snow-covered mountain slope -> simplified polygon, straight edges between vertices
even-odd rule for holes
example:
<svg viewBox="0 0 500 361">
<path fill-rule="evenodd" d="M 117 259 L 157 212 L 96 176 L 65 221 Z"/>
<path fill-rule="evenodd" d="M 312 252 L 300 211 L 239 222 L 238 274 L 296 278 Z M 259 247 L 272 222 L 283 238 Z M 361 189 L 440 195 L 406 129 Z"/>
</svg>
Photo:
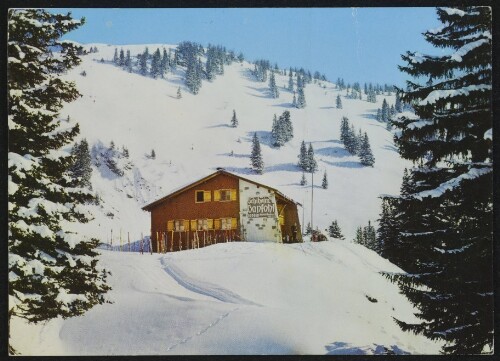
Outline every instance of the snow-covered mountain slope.
<svg viewBox="0 0 500 361">
<path fill-rule="evenodd" d="M 43 325 L 28 326 L 16 320 L 12 323 L 13 345 L 25 355 L 35 354 L 52 355 L 237 354 L 372 354 L 395 353 L 430 354 L 439 352 L 439 345 L 420 336 L 402 332 L 393 321 L 392 316 L 408 321 L 414 320 L 413 309 L 395 285 L 386 280 L 379 271 L 399 271 L 395 266 L 364 247 L 344 241 L 333 240 L 328 242 L 287 245 L 268 243 L 229 243 L 164 255 L 103 251 L 100 259 L 104 266 L 113 271 L 109 281 L 113 289 L 108 296 L 115 303 L 97 306 L 83 316 L 64 320 L 58 319 Z"/>
<path fill-rule="evenodd" d="M 109 244 L 112 235 L 114 246 L 149 235 L 150 214 L 141 210 L 142 206 L 210 173 L 219 167 L 278 189 L 303 205 L 304 224 L 309 223 L 311 212 L 311 186 L 299 186 L 302 173 L 296 165 L 302 139 L 313 144 L 319 167 L 314 179 L 314 226 L 324 231 L 336 218 L 347 240 L 292 245 L 240 243 L 223 244 L 164 255 L 101 251 L 100 262 L 112 272 L 109 299 L 114 303 L 97 306 L 83 316 L 34 326 L 15 320 L 12 324 L 12 345 L 23 354 L 269 354 L 276 353 L 323 354 L 422 353 L 437 353 L 440 345 L 400 330 L 391 317 L 412 320 L 414 311 L 409 303 L 379 271 L 397 271 L 394 265 L 361 246 L 350 243 L 357 227 L 376 220 L 380 211 L 380 195 L 398 193 L 404 167 L 410 165 L 400 158 L 392 142 L 392 134 L 374 117 L 384 98 L 393 105 L 394 96 L 377 96 L 378 103 L 348 99 L 330 82 L 310 83 L 305 88 L 307 107 L 299 110 L 291 106 L 293 94 L 286 90 L 288 76 L 275 75 L 281 96 L 277 99 L 270 98 L 267 83 L 257 82 L 251 74 L 252 65 L 247 62 L 231 64 L 212 82 L 204 82 L 198 95 L 189 94 L 183 83 L 183 68 L 167 74 L 166 79 L 154 79 L 121 69 L 110 63 L 116 46 L 89 44 L 87 48 L 97 46 L 100 52 L 84 55 L 82 64 L 64 76 L 75 82 L 83 97 L 64 108 L 62 116 L 76 119 L 92 150 L 93 165 L 92 188 L 99 195 L 100 203 L 88 206 L 95 219 L 88 224 L 75 226 L 75 230 Z M 341 116 L 347 116 L 356 129 L 367 131 L 376 162 L 373 168 L 361 166 L 358 157 L 349 155 L 339 140 Z M 274 114 L 280 115 L 286 110 L 290 111 L 295 137 L 279 150 L 271 146 L 270 133 Z M 251 137 L 255 131 L 259 135 L 265 164 L 264 175 L 255 175 L 250 169 Z M 111 153 L 123 174 L 114 173 L 105 160 Z M 134 56 L 142 52 L 145 45 L 122 46 Z M 235 129 L 228 125 L 235 109 L 240 125 Z M 329 189 L 320 188 L 323 171 L 328 173 Z M 340 93 L 344 109 L 335 109 L 335 99 Z M 150 53 L 163 45 L 149 44 Z M 108 151 L 111 140 L 115 143 L 114 151 Z M 155 160 L 148 156 L 153 148 L 156 154 Z M 176 99 L 179 86 L 183 97 Z"/>
<path fill-rule="evenodd" d="M 330 82 L 310 83 L 305 89 L 307 108 L 297 109 L 291 106 L 293 94 L 286 90 L 288 76 L 276 75 L 276 82 L 280 89 L 279 99 L 270 98 L 268 84 L 256 81 L 250 72 L 253 66 L 247 62 L 233 64 L 225 67 L 225 73 L 211 82 L 204 81 L 199 94 L 193 95 L 185 88 L 182 77 L 184 70 L 179 68 L 164 79 L 155 79 L 128 72 L 108 62 L 100 63 L 100 59 L 111 60 L 116 47 L 100 44 L 90 44 L 85 47 L 97 46 L 99 52 L 83 56 L 82 64 L 70 72 L 65 78 L 75 81 L 83 97 L 65 107 L 63 115 L 69 115 L 80 123 L 82 137 L 88 138 L 90 146 L 100 141 L 107 146 L 112 139 L 118 148 L 124 146 L 129 149 L 131 161 L 151 190 L 135 189 L 134 174 L 130 171 L 124 176 L 130 178 L 125 183 L 116 177 L 108 177 L 95 169 L 92 181 L 95 189 L 103 200 L 102 209 L 95 209 L 96 220 L 84 229 L 106 242 L 112 228 L 117 236 L 119 229 L 130 233 L 133 240 L 149 233 L 149 214 L 140 209 L 143 204 L 152 201 L 189 182 L 194 181 L 214 171 L 216 167 L 222 167 L 278 189 L 304 205 L 304 224 L 309 223 L 311 212 L 311 178 L 307 187 L 300 186 L 301 170 L 296 166 L 301 141 L 312 142 L 320 168 L 314 179 L 314 227 L 323 230 L 336 218 L 347 240 L 354 237 L 356 227 L 377 219 L 380 211 L 380 195 L 398 193 L 403 169 L 409 165 L 400 158 L 392 143 L 392 134 L 385 129 L 385 125 L 374 120 L 376 112 L 385 97 L 390 105 L 394 103 L 394 96 L 377 96 L 377 103 L 348 99 Z M 355 127 L 367 132 L 376 161 L 374 168 L 361 166 L 358 157 L 349 154 L 339 141 L 341 116 L 347 116 Z M 273 114 L 281 115 L 284 110 L 290 110 L 295 138 L 280 149 L 270 146 L 270 136 Z M 265 166 L 264 175 L 254 175 L 250 169 L 251 137 L 256 131 L 260 138 Z M 131 51 L 132 56 L 141 53 L 147 45 L 127 45 L 122 48 Z M 234 108 L 240 124 L 237 128 L 228 127 Z M 323 171 L 328 175 L 329 187 L 326 191 L 320 187 Z M 171 49 L 172 45 L 148 44 L 150 54 L 157 48 Z M 341 93 L 343 109 L 335 109 L 335 98 Z M 153 148 L 156 154 L 156 160 L 145 157 Z M 130 194 L 142 193 L 141 197 L 127 197 L 127 187 Z M 176 98 L 178 86 L 182 88 L 182 99 Z M 109 213 L 115 214 L 113 218 L 97 216 Z M 79 75 L 84 70 L 87 76 Z"/>
</svg>

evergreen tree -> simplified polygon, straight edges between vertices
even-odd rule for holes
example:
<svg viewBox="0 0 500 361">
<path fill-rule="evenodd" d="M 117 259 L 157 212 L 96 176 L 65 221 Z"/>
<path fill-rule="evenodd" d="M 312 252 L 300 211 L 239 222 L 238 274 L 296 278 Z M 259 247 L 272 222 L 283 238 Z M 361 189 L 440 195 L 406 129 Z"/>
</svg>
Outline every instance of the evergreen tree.
<svg viewBox="0 0 500 361">
<path fill-rule="evenodd" d="M 150 158 L 154 160 L 155 158 L 156 160 L 156 154 L 153 148 L 151 151 Z"/>
<path fill-rule="evenodd" d="M 381 117 L 383 122 L 387 122 L 390 118 L 390 110 L 387 102 L 385 98 L 383 100 L 381 111 Z"/>
<path fill-rule="evenodd" d="M 170 61 L 169 56 L 166 49 L 164 47 L 163 51 L 160 64 L 160 74 L 163 79 L 165 75 L 168 71 Z"/>
<path fill-rule="evenodd" d="M 308 162 L 307 149 L 304 139 L 301 144 L 300 151 L 299 155 L 298 156 L 299 160 L 298 165 L 303 171 L 308 171 Z"/>
<path fill-rule="evenodd" d="M 410 171 L 416 187 L 408 197 L 400 197 L 401 208 L 409 215 L 402 222 L 399 236 L 407 251 L 400 255 L 401 266 L 407 273 L 388 275 L 418 310 L 416 322 L 397 320 L 398 325 L 404 330 L 422 334 L 431 339 L 445 340 L 442 352 L 460 354 L 482 353 L 493 349 L 493 334 L 492 213 L 493 207 L 492 184 L 492 148 L 491 137 L 487 136 L 492 128 L 491 102 L 492 68 L 491 8 L 470 6 L 458 8 L 437 8 L 437 15 L 443 25 L 436 30 L 424 32 L 425 39 L 436 47 L 451 50 L 440 55 L 427 56 L 408 52 L 401 57 L 408 64 L 399 68 L 417 80 L 408 82 L 408 90 L 400 91 L 402 101 L 413 105 L 416 117 L 402 117 L 392 122 L 398 129 L 395 140 L 403 157 L 420 165 Z M 424 84 L 417 84 L 426 79 L 430 80 Z"/>
<path fill-rule="evenodd" d="M 341 95 L 337 95 L 336 102 L 336 108 L 338 109 L 342 109 L 342 102 L 340 96 Z"/>
<path fill-rule="evenodd" d="M 264 169 L 264 165 L 262 157 L 260 143 L 256 133 L 255 132 L 252 141 L 251 161 L 252 169 L 258 174 L 262 174 Z"/>
<path fill-rule="evenodd" d="M 367 166 L 373 166 L 375 159 L 371 150 L 367 133 L 365 132 L 360 145 L 359 153 L 359 157 L 362 165 Z"/>
<path fill-rule="evenodd" d="M 363 233 L 364 245 L 368 248 L 376 252 L 380 252 L 380 248 L 377 242 L 376 231 L 373 225 L 371 225 L 371 221 L 369 221 L 367 227 L 366 225 L 363 229 Z"/>
<path fill-rule="evenodd" d="M 147 75 L 148 72 L 147 65 L 148 60 L 149 56 L 148 48 L 146 47 L 144 51 L 140 56 L 139 54 L 139 70 L 142 76 L 143 75 Z"/>
<path fill-rule="evenodd" d="M 322 188 L 327 190 L 328 186 L 327 174 L 325 170 L 322 181 Z"/>
<path fill-rule="evenodd" d="M 58 317 L 68 317 L 80 315 L 95 305 L 105 303 L 104 294 L 109 288 L 105 283 L 107 273 L 98 265 L 96 248 L 99 242 L 96 238 L 89 240 L 69 230 L 70 223 L 86 223 L 88 215 L 82 209 L 82 204 L 94 200 L 93 194 L 78 185 L 78 180 L 71 178 L 69 169 L 73 158 L 70 154 L 62 155 L 62 149 L 72 142 L 79 132 L 79 126 L 75 123 L 61 125 L 60 111 L 65 104 L 75 100 L 80 96 L 73 82 L 62 80 L 61 75 L 81 62 L 77 54 L 80 47 L 73 43 L 61 40 L 62 36 L 82 25 L 84 20 L 73 20 L 69 14 L 53 14 L 41 9 L 11 9 L 9 13 L 8 30 L 8 65 L 9 163 L 8 167 L 9 181 L 8 247 L 9 255 L 8 275 L 9 279 L 9 318 L 16 316 L 35 323 Z M 53 51 L 60 51 L 59 56 L 52 56 Z"/>
<path fill-rule="evenodd" d="M 377 111 L 376 120 L 380 122 L 382 121 L 382 112 L 380 108 L 378 108 Z"/>
<path fill-rule="evenodd" d="M 308 223 L 305 230 L 305 235 L 309 235 L 313 233 L 312 232 L 313 230 L 310 222 L 308 222 Z"/>
<path fill-rule="evenodd" d="M 356 235 L 354 241 L 356 243 L 361 245 L 365 245 L 365 242 L 363 233 L 363 229 L 360 225 L 356 230 Z"/>
<path fill-rule="evenodd" d="M 333 220 L 331 225 L 330 225 L 328 230 L 329 234 L 330 237 L 343 240 L 344 238 L 344 237 L 338 224 L 337 220 Z"/>
<path fill-rule="evenodd" d="M 305 175 L 305 174 L 303 171 L 300 183 L 301 186 L 303 186 L 307 185 L 307 181 Z"/>
<path fill-rule="evenodd" d="M 127 50 L 126 53 L 125 62 L 124 60 L 124 65 L 130 73 L 131 71 L 132 73 L 132 63 L 130 55 L 130 50 Z"/>
<path fill-rule="evenodd" d="M 125 57 L 123 49 L 120 49 L 120 53 L 118 63 L 119 66 L 124 66 L 125 64 Z"/>
<path fill-rule="evenodd" d="M 307 166 L 306 171 L 310 173 L 313 173 L 317 171 L 317 163 L 314 156 L 314 151 L 311 143 L 310 142 L 309 147 L 307 153 Z"/>
<path fill-rule="evenodd" d="M 157 48 L 155 52 L 153 54 L 151 63 L 150 74 L 152 77 L 156 79 L 157 77 L 161 76 L 162 73 L 161 68 L 161 54 L 159 48 Z"/>
<path fill-rule="evenodd" d="M 271 72 L 269 79 L 269 88 L 271 95 L 272 98 L 278 98 L 279 96 L 279 92 L 278 88 L 276 84 L 274 72 Z"/>
<path fill-rule="evenodd" d="M 295 91 L 294 90 L 294 83 L 291 69 L 289 73 L 288 86 L 288 90 L 291 92 Z"/>
<path fill-rule="evenodd" d="M 297 90 L 298 94 L 296 105 L 297 108 L 301 109 L 306 107 L 306 101 L 303 87 L 302 86 L 297 88 L 299 89 Z"/>
<path fill-rule="evenodd" d="M 231 126 L 233 127 L 237 127 L 238 125 L 238 119 L 237 119 L 235 110 L 233 110 L 233 115 L 231 121 Z"/>
<path fill-rule="evenodd" d="M 73 161 L 69 169 L 73 180 L 74 178 L 80 187 L 86 187 L 92 190 L 91 183 L 91 176 L 92 172 L 90 151 L 86 139 L 84 139 L 79 143 L 75 143 L 71 151 L 71 155 L 73 156 Z"/>
<path fill-rule="evenodd" d="M 295 92 L 294 90 L 292 105 L 293 107 L 297 107 L 297 101 Z"/>
<path fill-rule="evenodd" d="M 181 90 L 180 85 L 177 90 L 177 99 L 181 99 L 182 97 L 182 95 Z"/>
<path fill-rule="evenodd" d="M 340 138 L 347 150 L 347 146 L 346 143 L 348 143 L 349 133 L 350 127 L 348 118 L 344 116 L 341 121 Z"/>
<path fill-rule="evenodd" d="M 119 64 L 119 60 L 118 51 L 116 47 L 115 49 L 113 58 L 113 62 L 117 65 Z"/>
</svg>

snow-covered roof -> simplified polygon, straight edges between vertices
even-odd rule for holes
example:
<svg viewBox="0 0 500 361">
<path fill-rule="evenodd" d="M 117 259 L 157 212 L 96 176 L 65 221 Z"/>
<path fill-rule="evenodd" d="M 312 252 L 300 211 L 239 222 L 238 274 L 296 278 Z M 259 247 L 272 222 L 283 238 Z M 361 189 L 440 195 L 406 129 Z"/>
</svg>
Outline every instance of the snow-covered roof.
<svg viewBox="0 0 500 361">
<path fill-rule="evenodd" d="M 207 176 L 189 184 L 180 188 L 161 198 L 157 200 L 142 207 L 143 210 L 150 211 L 158 205 L 164 201 L 171 198 L 200 184 L 214 177 L 222 174 L 237 178 L 256 185 L 272 190 L 280 197 L 286 201 L 293 203 L 297 205 L 301 205 L 301 204 L 286 196 L 275 188 L 265 185 L 233 173 L 231 173 L 223 169 L 220 169 L 215 172 Z"/>
</svg>

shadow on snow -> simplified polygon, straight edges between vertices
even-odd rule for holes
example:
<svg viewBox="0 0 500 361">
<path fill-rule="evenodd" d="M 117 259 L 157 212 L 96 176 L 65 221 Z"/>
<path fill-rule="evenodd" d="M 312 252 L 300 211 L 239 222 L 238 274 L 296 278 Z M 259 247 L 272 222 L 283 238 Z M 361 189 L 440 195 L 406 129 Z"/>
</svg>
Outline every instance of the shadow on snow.
<svg viewBox="0 0 500 361">
<path fill-rule="evenodd" d="M 325 347 L 327 351 L 327 355 L 409 355 L 410 353 L 401 349 L 396 345 L 387 346 L 376 344 L 369 345 L 365 346 L 359 346 L 357 347 L 345 342 L 335 342 Z"/>
</svg>

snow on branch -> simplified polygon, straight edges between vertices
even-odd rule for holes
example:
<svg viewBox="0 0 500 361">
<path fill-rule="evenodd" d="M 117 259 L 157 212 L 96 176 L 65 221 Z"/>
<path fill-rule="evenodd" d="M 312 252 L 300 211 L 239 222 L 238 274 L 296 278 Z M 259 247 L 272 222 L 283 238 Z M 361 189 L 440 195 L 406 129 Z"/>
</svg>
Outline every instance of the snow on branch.
<svg viewBox="0 0 500 361">
<path fill-rule="evenodd" d="M 479 39 L 479 40 L 466 44 L 459 49 L 453 54 L 451 55 L 450 60 L 456 61 L 457 62 L 461 62 L 463 57 L 464 56 L 471 51 L 485 43 L 489 43 L 491 41 L 488 39 Z"/>
<path fill-rule="evenodd" d="M 432 104 L 439 100 L 453 97 L 458 96 L 469 96 L 470 92 L 477 91 L 487 91 L 492 89 L 491 85 L 485 84 L 478 85 L 472 85 L 465 87 L 457 89 L 443 90 L 435 90 L 430 93 L 427 97 L 419 102 L 419 105 L 425 105 Z"/>
<path fill-rule="evenodd" d="M 427 197 L 436 198 L 441 196 L 447 191 L 456 188 L 460 184 L 462 180 L 466 180 L 474 179 L 489 173 L 493 171 L 491 167 L 486 168 L 471 168 L 468 172 L 461 175 L 448 181 L 443 183 L 436 188 L 431 190 L 423 191 L 414 195 L 416 199 L 420 199 Z"/>
</svg>

